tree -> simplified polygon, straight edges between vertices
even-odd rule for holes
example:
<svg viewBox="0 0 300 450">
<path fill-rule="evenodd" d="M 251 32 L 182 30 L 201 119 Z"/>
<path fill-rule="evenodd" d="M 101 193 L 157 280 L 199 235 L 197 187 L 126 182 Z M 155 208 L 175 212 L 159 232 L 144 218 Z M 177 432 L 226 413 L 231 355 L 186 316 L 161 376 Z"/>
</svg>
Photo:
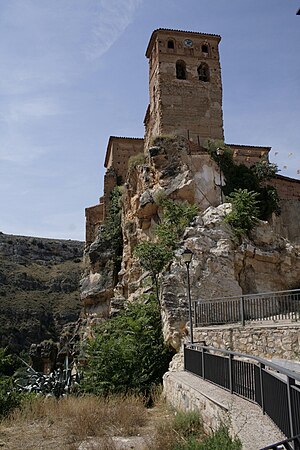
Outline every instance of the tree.
<svg viewBox="0 0 300 450">
<path fill-rule="evenodd" d="M 131 393 L 149 395 L 153 386 L 159 384 L 173 355 L 164 343 L 163 339 L 159 307 L 151 297 L 147 303 L 129 304 L 125 311 L 98 326 L 95 330 L 94 339 L 87 344 L 87 364 L 84 371 L 84 377 L 82 384 L 84 392 L 102 395 L 106 395 L 118 393 Z"/>
</svg>

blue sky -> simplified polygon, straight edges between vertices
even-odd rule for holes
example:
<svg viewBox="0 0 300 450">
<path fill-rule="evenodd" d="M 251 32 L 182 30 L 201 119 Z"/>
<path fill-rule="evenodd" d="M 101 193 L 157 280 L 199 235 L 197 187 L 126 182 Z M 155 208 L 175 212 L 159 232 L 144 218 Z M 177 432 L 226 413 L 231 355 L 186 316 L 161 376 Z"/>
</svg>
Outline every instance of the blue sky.
<svg viewBox="0 0 300 450">
<path fill-rule="evenodd" d="M 272 146 L 271 160 L 279 165 L 282 175 L 300 178 L 300 16 L 296 16 L 300 0 L 64 0 L 0 0 L 0 178 L 0 231 L 7 233 L 70 239 L 84 239 L 84 208 L 96 204 L 103 188 L 103 163 L 109 135 L 143 137 L 143 120 L 148 101 L 148 65 L 144 53 L 152 31 L 161 27 L 220 34 L 222 38 L 220 47 L 223 85 L 223 101 L 225 136 L 228 143 Z"/>
</svg>

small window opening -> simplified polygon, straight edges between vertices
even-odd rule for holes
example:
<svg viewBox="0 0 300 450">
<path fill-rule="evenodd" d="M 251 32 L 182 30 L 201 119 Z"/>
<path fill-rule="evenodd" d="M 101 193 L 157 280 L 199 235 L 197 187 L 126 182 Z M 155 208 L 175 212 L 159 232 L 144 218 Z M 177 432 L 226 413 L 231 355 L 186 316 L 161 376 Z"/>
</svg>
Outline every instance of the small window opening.
<svg viewBox="0 0 300 450">
<path fill-rule="evenodd" d="M 174 41 L 172 40 L 168 40 L 167 48 L 168 47 L 170 49 L 174 49 Z"/>
<path fill-rule="evenodd" d="M 209 48 L 207 44 L 203 44 L 201 48 L 203 53 L 207 53 L 208 55 L 209 52 Z"/>
<path fill-rule="evenodd" d="M 180 60 L 176 62 L 176 78 L 178 79 L 185 80 L 186 78 L 186 65 L 184 61 Z"/>
<path fill-rule="evenodd" d="M 197 70 L 200 82 L 201 81 L 208 82 L 210 79 L 209 68 L 207 64 L 201 63 Z"/>
</svg>

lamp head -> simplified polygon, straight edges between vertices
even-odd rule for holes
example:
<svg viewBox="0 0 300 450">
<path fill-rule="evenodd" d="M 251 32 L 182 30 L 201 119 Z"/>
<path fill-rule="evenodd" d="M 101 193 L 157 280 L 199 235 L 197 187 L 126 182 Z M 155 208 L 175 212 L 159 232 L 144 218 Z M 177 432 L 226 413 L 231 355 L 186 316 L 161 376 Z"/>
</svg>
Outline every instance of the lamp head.
<svg viewBox="0 0 300 450">
<path fill-rule="evenodd" d="M 183 253 L 182 252 L 182 257 L 183 261 L 185 264 L 189 264 L 191 261 L 193 256 L 193 252 L 189 249 L 185 249 Z"/>
</svg>

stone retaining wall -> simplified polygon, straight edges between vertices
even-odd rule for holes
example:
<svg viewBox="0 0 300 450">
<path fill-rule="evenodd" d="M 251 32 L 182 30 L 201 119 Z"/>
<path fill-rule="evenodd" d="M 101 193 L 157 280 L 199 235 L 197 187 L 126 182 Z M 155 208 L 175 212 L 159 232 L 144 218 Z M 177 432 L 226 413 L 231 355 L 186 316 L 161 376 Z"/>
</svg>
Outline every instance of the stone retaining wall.
<svg viewBox="0 0 300 450">
<path fill-rule="evenodd" d="M 283 325 L 273 324 L 253 325 L 255 324 L 247 325 L 243 327 L 239 324 L 227 326 L 220 326 L 196 328 L 194 331 L 194 338 L 195 342 L 199 342 L 204 341 L 206 345 L 252 355 L 268 359 L 272 358 L 289 359 L 299 360 L 300 356 L 300 323 L 294 323 Z"/>
<path fill-rule="evenodd" d="M 167 372 L 164 376 L 164 395 L 168 403 L 177 409 L 185 411 L 198 411 L 202 417 L 205 431 L 209 433 L 216 430 L 222 422 L 227 425 L 232 436 L 238 436 L 242 443 L 243 450 L 257 450 L 261 448 L 284 439 L 285 437 L 267 415 L 264 415 L 258 405 L 252 403 L 235 395 L 232 395 L 227 391 L 192 374 L 182 371 L 176 372 Z"/>
<path fill-rule="evenodd" d="M 229 415 L 228 407 L 215 399 L 204 394 L 199 390 L 188 384 L 181 379 L 182 375 L 186 377 L 191 376 L 184 372 L 168 372 L 164 375 L 163 384 L 163 393 L 168 403 L 176 409 L 184 411 L 195 411 L 199 412 L 202 418 L 205 431 L 209 433 L 212 431 L 216 431 L 220 423 L 228 421 Z M 199 380 L 199 386 L 200 384 L 200 378 Z"/>
</svg>

